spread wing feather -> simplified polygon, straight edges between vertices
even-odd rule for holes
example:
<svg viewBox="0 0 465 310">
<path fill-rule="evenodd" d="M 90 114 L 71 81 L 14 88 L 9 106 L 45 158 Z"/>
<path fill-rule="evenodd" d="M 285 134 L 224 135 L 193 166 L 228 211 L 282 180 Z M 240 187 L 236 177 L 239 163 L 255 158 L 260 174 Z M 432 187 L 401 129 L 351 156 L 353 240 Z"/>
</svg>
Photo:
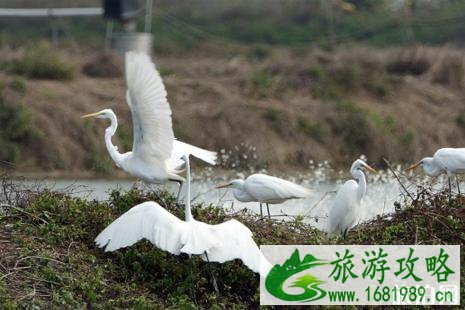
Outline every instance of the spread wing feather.
<svg viewBox="0 0 465 310">
<path fill-rule="evenodd" d="M 134 136 L 133 149 L 133 154 L 144 160 L 149 160 L 155 157 L 163 162 L 170 158 L 173 148 L 174 135 L 172 127 L 171 110 L 167 98 L 167 94 L 161 77 L 148 55 L 134 52 L 128 52 L 125 59 L 127 91 L 126 98 L 132 114 Z"/>
<path fill-rule="evenodd" d="M 183 246 L 183 240 L 189 229 L 186 223 L 170 213 L 156 203 L 150 201 L 135 206 L 122 215 L 101 232 L 95 240 L 98 247 L 105 248 L 105 251 L 114 251 L 118 249 L 130 246 L 143 239 L 147 239 L 157 247 L 176 255 L 180 253 Z"/>
<path fill-rule="evenodd" d="M 259 273 L 265 278 L 271 268 L 271 265 L 263 255 L 252 237 L 252 233 L 245 225 L 233 219 L 223 223 L 215 225 L 209 225 L 212 231 L 222 242 L 208 251 L 208 260 L 221 263 L 239 258 L 250 270 Z M 207 261 L 207 257 L 203 254 L 202 258 Z"/>
</svg>

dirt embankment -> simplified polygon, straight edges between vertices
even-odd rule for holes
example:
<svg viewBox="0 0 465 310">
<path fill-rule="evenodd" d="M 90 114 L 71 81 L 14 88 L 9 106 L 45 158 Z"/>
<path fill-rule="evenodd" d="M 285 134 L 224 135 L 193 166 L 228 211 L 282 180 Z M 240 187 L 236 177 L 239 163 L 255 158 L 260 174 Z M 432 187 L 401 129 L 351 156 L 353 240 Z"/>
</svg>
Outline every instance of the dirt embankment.
<svg viewBox="0 0 465 310">
<path fill-rule="evenodd" d="M 224 150 L 223 163 L 225 167 L 252 166 L 279 169 L 307 167 L 310 160 L 319 161 L 328 160 L 336 166 L 345 167 L 355 157 L 365 154 L 370 162 L 380 163 L 383 155 L 394 162 L 409 162 L 433 153 L 440 146 L 465 146 L 464 61 L 463 51 L 448 48 L 413 47 L 383 51 L 360 48 L 344 48 L 337 51 L 264 49 L 239 50 L 226 54 L 199 52 L 168 57 L 154 57 L 164 78 L 173 112 L 175 135 L 182 140 L 203 147 L 219 151 Z M 32 127 L 38 132 L 32 141 L 20 141 L 20 156 L 16 157 L 15 170 L 21 172 L 63 171 L 71 174 L 87 172 L 112 173 L 116 170 L 107 156 L 103 140 L 105 120 L 81 120 L 80 115 L 111 107 L 118 116 L 120 127 L 114 142 L 120 145 L 120 150 L 129 150 L 132 145 L 132 128 L 129 110 L 124 100 L 125 85 L 123 77 L 89 77 L 81 71 L 96 56 L 91 53 L 77 54 L 67 52 L 64 58 L 75 66 L 74 78 L 63 81 L 16 77 L 7 70 L 0 74 L 0 82 L 3 86 L 2 99 L 4 103 L 13 104 L 22 102 L 31 115 Z"/>
</svg>

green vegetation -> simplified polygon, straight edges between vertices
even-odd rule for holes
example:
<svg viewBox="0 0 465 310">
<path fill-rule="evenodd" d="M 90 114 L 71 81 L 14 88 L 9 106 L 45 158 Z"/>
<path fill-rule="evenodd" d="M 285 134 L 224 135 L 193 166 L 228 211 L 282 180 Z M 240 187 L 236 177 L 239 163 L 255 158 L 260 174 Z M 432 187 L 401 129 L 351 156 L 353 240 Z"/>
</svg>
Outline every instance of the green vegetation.
<svg viewBox="0 0 465 310">
<path fill-rule="evenodd" d="M 39 130 L 35 128 L 32 122 L 32 115 L 28 108 L 20 101 L 15 102 L 11 102 L 5 99 L 3 93 L 0 93 L 0 122 L 2 129 L 0 132 L 0 159 L 12 162 L 17 162 L 20 158 L 22 148 L 31 143 L 40 139 L 41 135 Z"/>
<path fill-rule="evenodd" d="M 370 128 L 371 128 L 370 124 L 367 118 L 366 112 L 353 103 L 344 101 L 336 101 L 336 107 L 338 111 L 337 118 L 333 123 L 333 131 L 338 135 L 342 136 L 347 145 L 352 155 L 358 154 L 364 150 L 371 142 L 372 137 Z"/>
<path fill-rule="evenodd" d="M 263 114 L 263 117 L 268 120 L 274 123 L 275 122 L 279 121 L 279 111 L 276 109 L 272 107 L 268 107 Z"/>
<path fill-rule="evenodd" d="M 15 77 L 11 79 L 9 83 L 9 87 L 15 91 L 21 94 L 24 94 L 26 91 L 26 84 L 25 80 L 18 77 Z"/>
<path fill-rule="evenodd" d="M 410 146 L 413 142 L 415 137 L 415 134 L 410 130 L 408 130 L 402 134 L 399 139 L 399 141 L 402 145 L 406 146 Z"/>
<path fill-rule="evenodd" d="M 251 75 L 250 80 L 246 81 L 245 84 L 249 92 L 252 96 L 256 96 L 263 99 L 277 94 L 284 89 L 283 84 L 279 76 L 273 74 L 265 70 L 260 70 L 255 72 Z"/>
<path fill-rule="evenodd" d="M 126 193 L 112 192 L 109 202 L 87 201 L 47 191 L 33 193 L 16 204 L 15 208 L 7 208 L 5 216 L 0 217 L 1 224 L 0 235 L 8 238 L 8 255 L 0 258 L 3 266 L 15 267 L 14 276 L 4 277 L 0 283 L 0 304 L 8 303 L 12 306 L 66 307 L 128 308 L 138 305 L 142 308 L 165 307 L 195 307 L 195 302 L 199 307 L 208 308 L 213 306 L 222 308 L 236 305 L 240 308 L 258 307 L 258 276 L 243 266 L 239 260 L 221 264 L 207 264 L 197 257 L 190 260 L 187 256 L 175 256 L 154 248 L 147 242 L 140 242 L 135 246 L 112 253 L 105 253 L 93 245 L 93 240 L 102 229 L 118 216 L 133 206 L 147 200 L 155 200 L 179 217 L 183 218 L 183 209 L 176 206 L 174 198 L 165 192 L 147 194 L 134 189 Z M 309 240 L 320 240 L 321 234 L 298 221 L 290 224 L 263 222 L 254 215 L 243 212 L 236 217 L 257 232 L 256 240 L 261 243 L 305 243 Z M 192 212 L 196 218 L 211 223 L 219 223 L 231 218 L 225 210 L 211 206 L 195 205 Z M 220 281 L 220 297 L 216 297 L 211 282 L 210 267 Z M 19 300 L 14 298 L 32 292 L 35 286 L 36 295 Z M 289 234 L 289 229 L 302 232 Z M 191 291 L 192 282 L 195 286 L 195 292 Z"/>
<path fill-rule="evenodd" d="M 135 189 L 125 192 L 113 191 L 108 202 L 88 201 L 45 190 L 30 190 L 18 189 L 5 178 L 2 184 L 7 196 L 1 196 L 1 202 L 7 204 L 0 218 L 0 235 L 4 254 L 0 259 L 3 277 L 0 281 L 0 303 L 5 309 L 28 308 L 80 308 L 85 307 L 101 309 L 118 308 L 156 308 L 161 307 L 186 308 L 256 308 L 258 304 L 258 276 L 243 266 L 240 261 L 207 264 L 196 257 L 189 259 L 185 256 L 175 256 L 157 249 L 144 240 L 129 248 L 107 254 L 93 245 L 93 239 L 105 226 L 134 205 L 149 200 L 155 200 L 178 217 L 183 218 L 183 209 L 176 206 L 174 197 L 165 192 L 145 193 Z M 414 196 L 414 202 L 404 200 L 396 213 L 361 225 L 350 231 L 345 239 L 338 237 L 329 239 L 321 232 L 297 219 L 288 222 L 270 221 L 244 211 L 233 216 L 251 229 L 258 244 L 457 244 L 464 245 L 465 238 L 464 207 L 465 200 L 463 196 L 450 198 L 447 193 L 435 193 L 422 188 Z M 198 204 L 193 207 L 194 217 L 212 224 L 227 220 L 232 217 L 227 210 L 205 205 Z M 210 267 L 219 280 L 220 297 L 215 296 L 211 281 Z M 461 269 L 462 303 L 465 296 L 465 270 Z M 193 282 L 196 290 L 190 290 Z"/>
<path fill-rule="evenodd" d="M 463 129 L 465 129 L 465 112 L 463 111 L 461 112 L 459 112 L 456 117 L 456 124 Z"/>
<path fill-rule="evenodd" d="M 298 127 L 300 131 L 309 136 L 320 142 L 323 142 L 324 138 L 327 134 L 328 133 L 325 124 L 321 122 L 313 123 L 306 119 L 302 117 L 298 117 Z"/>
<path fill-rule="evenodd" d="M 58 54 L 50 48 L 45 45 L 41 45 L 32 49 L 27 50 L 21 58 L 14 59 L 3 63 L 3 69 L 11 73 L 25 76 L 29 78 L 41 79 L 71 80 L 74 76 L 74 67 L 62 60 L 59 54 Z"/>
</svg>

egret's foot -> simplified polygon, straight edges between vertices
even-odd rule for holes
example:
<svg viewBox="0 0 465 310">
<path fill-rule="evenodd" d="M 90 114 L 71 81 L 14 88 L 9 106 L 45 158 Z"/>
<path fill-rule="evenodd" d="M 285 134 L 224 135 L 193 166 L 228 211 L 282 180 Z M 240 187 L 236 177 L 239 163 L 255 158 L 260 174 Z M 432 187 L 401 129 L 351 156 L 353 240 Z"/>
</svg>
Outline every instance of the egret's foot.
<svg viewBox="0 0 465 310">
<path fill-rule="evenodd" d="M 189 271 L 190 269 L 190 283 L 191 281 L 190 290 L 191 300 L 193 301 L 196 306 L 198 306 L 198 304 L 196 298 L 194 284 L 195 284 L 194 279 L 194 272 L 193 272 L 195 265 L 194 267 L 194 263 L 190 257 L 188 257 L 189 262 L 190 266 Z"/>
<path fill-rule="evenodd" d="M 345 238 L 346 240 L 348 229 L 345 229 L 342 236 L 344 240 Z"/>
<path fill-rule="evenodd" d="M 213 284 L 214 290 L 215 288 L 216 297 L 220 297 L 220 293 L 216 278 L 212 271 L 211 272 Z"/>
<path fill-rule="evenodd" d="M 210 265 L 208 267 L 209 268 L 212 279 L 212 283 L 215 290 L 216 296 L 217 297 L 221 296 L 220 295 L 220 293 L 218 285 L 217 280 L 212 269 Z M 207 252 L 205 252 L 205 255 L 207 259 L 207 262 L 210 264 L 210 260 L 209 260 Z"/>
</svg>

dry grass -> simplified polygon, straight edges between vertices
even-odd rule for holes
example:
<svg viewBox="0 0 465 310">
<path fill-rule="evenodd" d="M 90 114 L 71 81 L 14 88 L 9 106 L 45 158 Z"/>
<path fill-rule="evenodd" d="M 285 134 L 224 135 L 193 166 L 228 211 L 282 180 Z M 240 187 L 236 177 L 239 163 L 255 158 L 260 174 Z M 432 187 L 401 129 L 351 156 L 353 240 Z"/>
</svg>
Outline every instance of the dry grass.
<svg viewBox="0 0 465 310">
<path fill-rule="evenodd" d="M 254 163 L 237 164 L 242 167 L 268 167 L 274 170 L 299 166 L 306 167 L 309 160 L 320 161 L 329 160 L 336 166 L 344 166 L 362 152 L 374 163 L 386 156 L 394 162 L 410 162 L 433 152 L 444 145 L 457 146 L 465 144 L 465 137 L 455 134 L 463 131 L 456 113 L 463 111 L 463 58 L 460 50 L 447 47 L 439 48 L 425 47 L 395 48 L 382 51 L 358 47 L 347 47 L 333 52 L 314 49 L 301 50 L 297 53 L 291 50 L 275 48 L 264 58 L 249 57 L 249 51 L 241 47 L 233 57 L 216 52 L 201 52 L 177 56 L 156 56 L 157 64 L 162 71 L 174 117 L 174 130 L 179 138 L 202 147 L 231 152 L 245 143 L 256 148 Z M 18 167 L 19 171 L 37 171 L 48 169 L 78 173 L 97 170 L 105 173 L 117 171 L 106 154 L 103 141 L 103 132 L 107 122 L 99 120 L 82 121 L 78 116 L 106 108 L 113 108 L 118 116 L 122 130 L 118 131 L 114 140 L 125 152 L 131 145 L 131 123 L 129 110 L 124 100 L 124 79 L 120 77 L 90 77 L 78 72 L 74 80 L 66 82 L 54 81 L 25 80 L 24 103 L 33 112 L 35 125 L 42 130 L 47 138 L 43 146 L 48 152 L 41 154 L 32 146 L 25 150 L 24 161 Z M 77 67 L 81 67 L 95 59 L 95 54 L 80 50 L 78 54 L 67 50 L 66 57 Z M 10 75 L 0 75 L 0 83 L 9 84 Z"/>
</svg>

